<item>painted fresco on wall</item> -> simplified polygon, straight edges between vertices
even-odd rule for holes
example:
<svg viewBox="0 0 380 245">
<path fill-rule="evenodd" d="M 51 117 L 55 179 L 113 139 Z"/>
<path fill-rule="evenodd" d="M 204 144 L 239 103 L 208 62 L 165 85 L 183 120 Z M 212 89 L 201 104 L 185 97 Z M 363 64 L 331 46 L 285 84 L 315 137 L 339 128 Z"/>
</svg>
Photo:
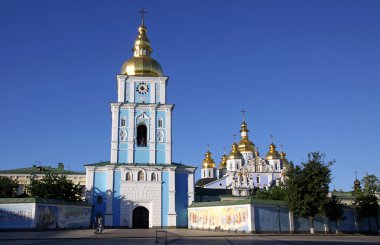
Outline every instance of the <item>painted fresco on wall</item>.
<svg viewBox="0 0 380 245">
<path fill-rule="evenodd" d="M 64 207 L 59 207 L 59 215 L 58 220 L 59 228 L 83 228 L 88 227 L 90 223 L 91 213 L 91 207 L 87 207 L 67 206 L 62 206 Z"/>
<path fill-rule="evenodd" d="M 33 210 L 33 205 L 31 204 L 29 205 L 1 205 L 0 208 L 0 228 L 32 228 L 33 213 L 32 208 Z"/>
<path fill-rule="evenodd" d="M 245 231 L 249 231 L 249 224 L 250 220 L 249 216 L 248 207 L 231 207 L 211 207 L 199 208 L 195 209 L 189 208 L 189 228 L 213 229 L 232 230 Z"/>
<path fill-rule="evenodd" d="M 47 229 L 58 228 L 58 207 L 56 206 L 49 206 L 39 205 L 37 207 L 36 224 L 36 228 L 39 229 Z"/>
</svg>

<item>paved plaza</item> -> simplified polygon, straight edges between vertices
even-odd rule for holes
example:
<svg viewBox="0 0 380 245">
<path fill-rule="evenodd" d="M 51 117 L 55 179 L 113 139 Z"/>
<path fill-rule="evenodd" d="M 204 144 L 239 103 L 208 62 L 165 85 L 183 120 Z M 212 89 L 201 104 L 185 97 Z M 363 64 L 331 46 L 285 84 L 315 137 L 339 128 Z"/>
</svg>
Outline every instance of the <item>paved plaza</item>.
<svg viewBox="0 0 380 245">
<path fill-rule="evenodd" d="M 225 244 L 229 245 L 234 244 L 251 244 L 276 245 L 285 244 L 290 245 L 309 244 L 307 245 L 332 244 L 341 245 L 348 244 L 352 245 L 357 244 L 380 244 L 380 236 L 350 235 L 318 235 L 312 236 L 299 234 L 295 235 L 251 234 L 240 234 L 225 232 L 202 231 L 182 229 L 167 229 L 167 244 L 216 244 L 220 245 Z M 54 244 L 58 245 L 63 244 L 77 245 L 84 244 L 94 244 L 92 245 L 103 244 L 111 245 L 118 244 L 165 244 L 164 233 L 160 233 L 158 243 L 156 243 L 156 229 L 107 229 L 101 234 L 94 235 L 93 230 L 72 230 L 50 231 L 26 231 L 18 232 L 14 231 L 6 232 L 4 231 L 0 232 L 0 244 L 15 245 L 48 244 Z"/>
</svg>

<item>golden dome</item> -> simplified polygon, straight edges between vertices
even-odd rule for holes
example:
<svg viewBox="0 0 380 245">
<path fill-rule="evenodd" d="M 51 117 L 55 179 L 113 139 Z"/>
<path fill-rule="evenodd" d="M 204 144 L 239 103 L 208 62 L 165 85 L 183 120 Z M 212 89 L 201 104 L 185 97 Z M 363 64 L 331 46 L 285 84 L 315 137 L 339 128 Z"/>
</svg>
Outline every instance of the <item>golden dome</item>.
<svg viewBox="0 0 380 245">
<path fill-rule="evenodd" d="M 150 57 L 153 51 L 149 40 L 146 34 L 147 30 L 143 23 L 143 21 L 138 30 L 139 34 L 135 41 L 134 45 L 133 50 L 134 57 L 131 58 L 124 63 L 121 70 L 121 75 L 145 76 L 155 76 L 155 77 L 163 75 L 162 67 L 157 61 Z"/>
<path fill-rule="evenodd" d="M 212 155 L 210 151 L 207 151 L 205 154 L 205 158 L 203 162 L 203 167 L 204 169 L 209 168 L 215 168 L 215 163 L 211 156 Z"/>
<path fill-rule="evenodd" d="M 238 146 L 235 142 L 232 146 L 232 150 L 229 155 L 228 158 L 228 160 L 239 159 L 243 159 L 243 155 L 240 152 L 238 148 Z"/>
<path fill-rule="evenodd" d="M 360 187 L 360 181 L 356 178 L 354 182 L 354 186 L 356 187 Z"/>
<path fill-rule="evenodd" d="M 272 142 L 269 147 L 270 149 L 266 156 L 266 160 L 278 159 L 282 159 L 281 158 L 280 154 L 276 151 L 276 147 Z"/>
<path fill-rule="evenodd" d="M 282 162 L 283 162 L 283 167 L 287 167 L 289 164 L 288 160 L 286 158 L 286 153 L 282 151 L 280 154 Z"/>
<path fill-rule="evenodd" d="M 247 124 L 244 120 L 241 125 L 241 131 L 240 129 L 241 135 L 241 140 L 238 144 L 238 147 L 240 152 L 247 151 L 254 152 L 255 148 L 255 146 L 248 138 L 248 133 L 249 131 L 247 127 Z"/>
<path fill-rule="evenodd" d="M 227 158 L 226 154 L 223 154 L 222 159 L 222 161 L 220 163 L 218 168 L 221 169 L 225 169 L 226 168 Z"/>
</svg>

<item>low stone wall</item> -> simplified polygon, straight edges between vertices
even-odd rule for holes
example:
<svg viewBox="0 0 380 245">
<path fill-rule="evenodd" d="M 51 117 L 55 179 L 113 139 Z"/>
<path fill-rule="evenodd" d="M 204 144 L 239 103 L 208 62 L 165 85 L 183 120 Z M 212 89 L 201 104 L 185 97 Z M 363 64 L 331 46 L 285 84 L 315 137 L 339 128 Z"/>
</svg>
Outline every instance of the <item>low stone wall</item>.
<svg viewBox="0 0 380 245">
<path fill-rule="evenodd" d="M 0 229 L 56 229 L 87 228 L 90 226 L 91 212 L 91 206 L 85 203 L 80 203 L 76 202 L 74 203 L 57 200 L 44 199 L 38 198 L 4 198 L 0 200 Z"/>
<path fill-rule="evenodd" d="M 188 229 L 198 229 L 213 230 L 217 229 L 229 231 L 233 231 L 259 233 L 310 233 L 310 219 L 293 215 L 289 210 L 285 202 L 268 200 L 255 200 L 251 201 L 245 200 L 240 200 L 236 201 L 224 201 L 197 203 L 192 204 L 188 209 L 189 220 Z M 355 218 L 356 214 L 354 209 L 350 207 L 345 207 L 344 212 L 345 219 L 338 225 L 339 231 L 345 233 L 352 233 L 359 232 L 363 233 L 376 232 L 377 228 L 375 218 L 359 220 Z M 324 217 L 315 217 L 314 222 L 314 228 L 316 233 L 336 233 L 336 224 Z M 244 220 L 245 223 L 234 223 L 238 214 L 243 207 L 250 220 Z M 231 221 L 226 217 L 232 216 Z"/>
</svg>

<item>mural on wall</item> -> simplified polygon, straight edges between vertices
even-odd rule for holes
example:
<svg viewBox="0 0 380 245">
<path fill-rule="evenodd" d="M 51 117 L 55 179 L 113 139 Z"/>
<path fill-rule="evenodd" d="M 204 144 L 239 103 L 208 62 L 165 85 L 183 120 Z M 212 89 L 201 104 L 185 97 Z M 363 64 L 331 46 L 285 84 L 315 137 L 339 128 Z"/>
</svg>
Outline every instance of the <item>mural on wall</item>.
<svg viewBox="0 0 380 245">
<path fill-rule="evenodd" d="M 58 227 L 58 207 L 56 206 L 48 206 L 40 205 L 37 207 L 36 224 L 36 228 L 45 229 L 59 228 Z"/>
<path fill-rule="evenodd" d="M 63 206 L 59 207 L 59 227 L 62 228 L 81 228 L 88 227 L 89 225 L 90 220 L 91 216 L 91 207 L 86 207 L 66 206 Z"/>
<path fill-rule="evenodd" d="M 0 208 L 0 228 L 32 228 L 32 223 L 33 215 L 32 208 L 33 210 L 33 205 L 14 205 L 10 206 L 2 205 Z"/>
<path fill-rule="evenodd" d="M 216 207 L 194 208 L 189 208 L 189 228 L 213 229 L 232 230 L 249 231 L 249 225 L 250 219 L 249 217 L 248 206 L 244 207 L 236 207 L 231 206 L 227 207 Z"/>
</svg>

